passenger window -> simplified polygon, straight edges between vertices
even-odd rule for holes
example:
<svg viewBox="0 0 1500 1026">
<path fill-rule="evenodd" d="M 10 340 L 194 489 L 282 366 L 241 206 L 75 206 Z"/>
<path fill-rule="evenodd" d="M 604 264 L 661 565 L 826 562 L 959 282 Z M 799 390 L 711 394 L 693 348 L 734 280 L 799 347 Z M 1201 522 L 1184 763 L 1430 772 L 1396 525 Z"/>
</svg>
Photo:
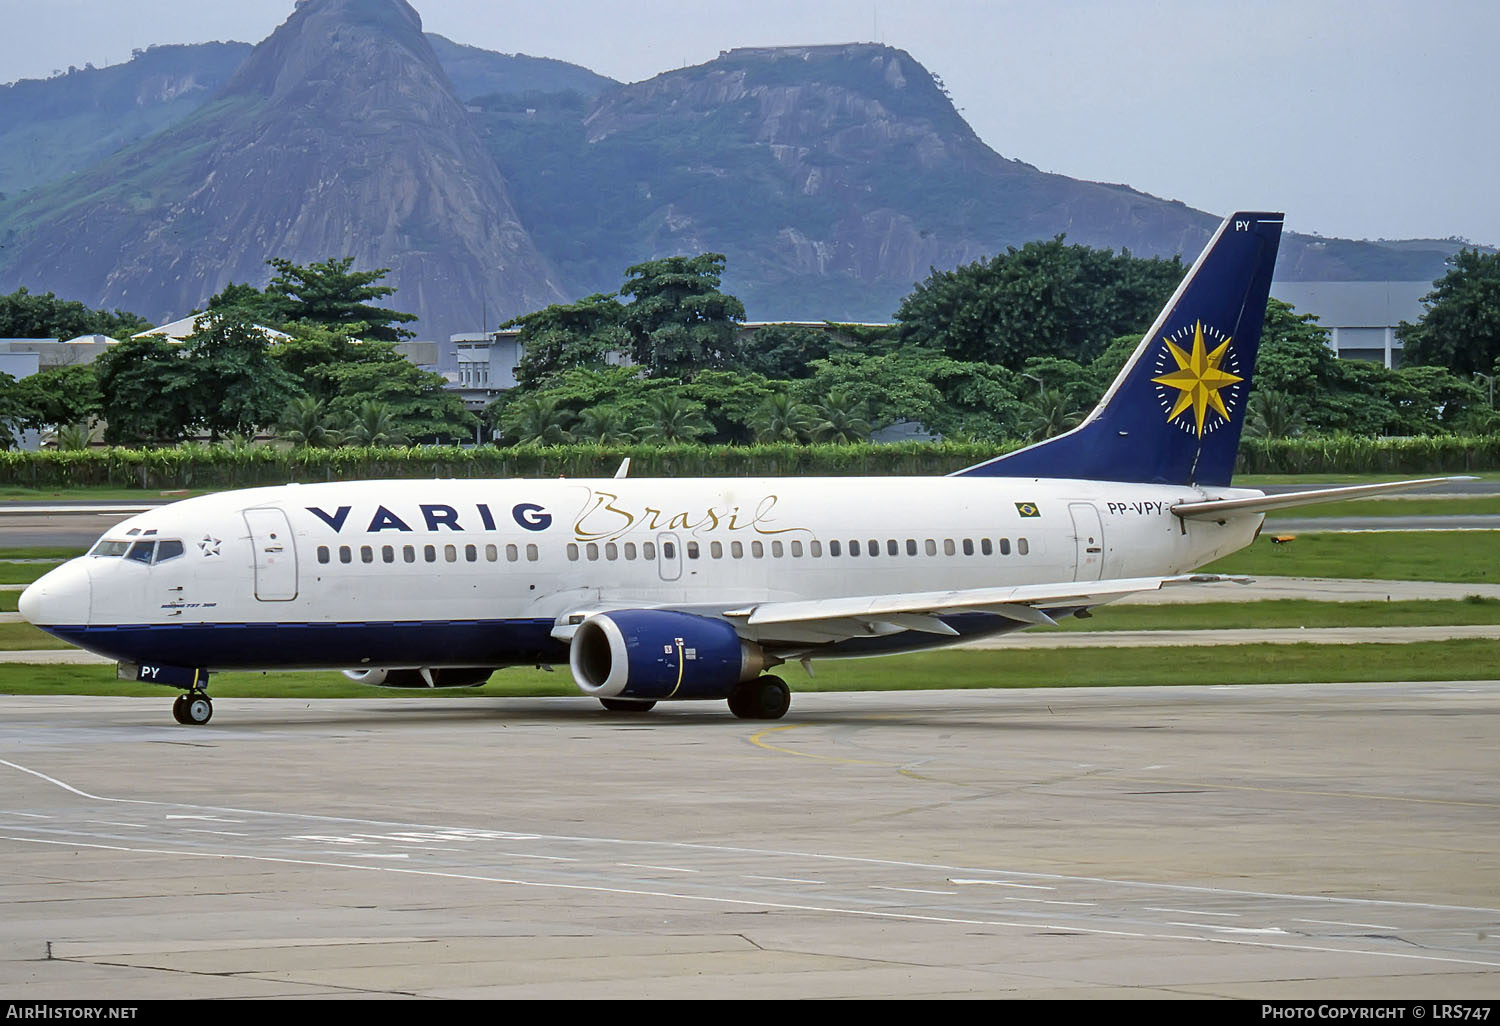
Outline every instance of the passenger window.
<svg viewBox="0 0 1500 1026">
<path fill-rule="evenodd" d="M 656 550 L 655 543 L 651 542 L 644 542 L 642 545 L 642 551 L 644 559 L 649 560 L 656 560 Z"/>
<path fill-rule="evenodd" d="M 999 551 L 1002 556 L 1008 556 L 1011 551 L 1011 544 L 1009 538 L 1001 538 L 999 541 Z"/>
<path fill-rule="evenodd" d="M 951 539 L 943 539 L 943 548 L 945 556 L 954 556 L 956 553 L 956 547 L 954 541 Z"/>
<path fill-rule="evenodd" d="M 916 540 L 910 538 L 906 540 L 906 555 L 915 557 L 918 553 L 918 546 Z"/>
<path fill-rule="evenodd" d="M 414 563 L 416 560 L 416 552 L 414 546 L 410 545 L 403 545 L 403 560 L 407 563 Z"/>
<path fill-rule="evenodd" d="M 790 544 L 790 550 L 793 558 L 800 558 L 804 555 L 802 541 L 793 540 Z"/>
<path fill-rule="evenodd" d="M 465 560 L 469 562 L 478 562 L 478 550 L 476 545 L 472 544 L 465 544 Z"/>
<path fill-rule="evenodd" d="M 131 560 L 150 564 L 155 547 L 155 541 L 139 541 L 132 545 L 126 557 Z"/>
<path fill-rule="evenodd" d="M 937 556 L 937 549 L 935 540 L 931 539 L 925 539 L 924 546 L 925 554 L 930 557 Z"/>
<path fill-rule="evenodd" d="M 623 551 L 625 559 L 629 561 L 634 561 L 637 557 L 637 551 L 635 543 L 631 542 L 624 543 Z"/>
<path fill-rule="evenodd" d="M 611 542 L 605 544 L 605 556 L 608 561 L 616 561 L 619 557 L 619 550 L 617 544 Z"/>
<path fill-rule="evenodd" d="M 688 558 L 695 560 L 700 557 L 700 550 L 699 543 L 695 541 L 690 541 L 685 544 L 686 553 Z"/>
<path fill-rule="evenodd" d="M 528 544 L 526 550 L 527 560 L 533 562 L 538 561 L 539 557 L 538 547 L 534 544 Z"/>
<path fill-rule="evenodd" d="M 967 556 L 973 556 L 975 552 L 972 539 L 966 538 L 962 540 L 963 555 Z"/>
<path fill-rule="evenodd" d="M 446 562 L 452 563 L 457 561 L 458 554 L 456 546 L 452 544 L 445 544 L 444 549 L 444 557 Z"/>
<path fill-rule="evenodd" d="M 431 563 L 436 562 L 437 558 L 436 549 L 434 545 L 429 544 L 424 546 L 424 557 L 425 561 Z"/>
<path fill-rule="evenodd" d="M 850 556 L 859 556 L 861 553 L 860 544 L 858 540 L 851 540 L 848 545 Z"/>
<path fill-rule="evenodd" d="M 496 545 L 492 544 L 487 544 L 485 548 L 485 553 L 486 561 L 491 562 L 498 562 L 498 549 Z"/>
<path fill-rule="evenodd" d="M 830 557 L 839 557 L 841 554 L 841 546 L 839 541 L 835 540 L 831 540 L 828 545 L 828 549 Z"/>
<path fill-rule="evenodd" d="M 983 555 L 988 556 L 993 555 L 993 547 L 991 539 L 987 538 L 981 539 L 981 550 Z"/>
<path fill-rule="evenodd" d="M 519 550 L 517 545 L 512 543 L 506 545 L 506 553 L 507 561 L 511 562 L 515 562 L 519 560 Z"/>
<path fill-rule="evenodd" d="M 362 562 L 368 564 L 374 562 L 374 554 L 371 546 L 361 546 L 360 552 Z"/>
<path fill-rule="evenodd" d="M 731 544 L 731 554 L 733 558 L 738 559 L 743 558 L 744 554 L 744 550 L 743 543 L 739 541 L 733 541 Z"/>
<path fill-rule="evenodd" d="M 809 546 L 810 556 L 814 558 L 822 558 L 822 542 L 818 540 L 811 540 Z"/>
<path fill-rule="evenodd" d="M 590 561 L 597 561 L 599 557 L 599 547 L 597 543 L 587 543 L 585 549 L 586 558 Z"/>
<path fill-rule="evenodd" d="M 674 543 L 669 541 L 664 541 L 662 544 L 662 554 L 664 559 L 671 560 L 676 559 L 676 547 Z"/>
<path fill-rule="evenodd" d="M 575 543 L 569 543 L 567 546 L 567 556 L 570 561 L 577 561 L 580 557 L 580 551 L 578 545 Z"/>
<path fill-rule="evenodd" d="M 751 554 L 753 558 L 759 559 L 764 557 L 764 545 L 760 540 L 751 541 Z"/>
<path fill-rule="evenodd" d="M 710 553 L 712 558 L 717 559 L 723 558 L 723 547 L 721 542 L 717 541 L 710 542 Z"/>
<path fill-rule="evenodd" d="M 1017 554 L 1023 556 L 1029 554 L 1029 545 L 1027 539 L 1023 538 L 1017 539 Z"/>
<path fill-rule="evenodd" d="M 381 552 L 383 562 L 389 564 L 395 562 L 395 550 L 393 545 L 383 545 Z"/>
<path fill-rule="evenodd" d="M 784 556 L 783 543 L 778 540 L 773 540 L 771 543 L 771 551 L 773 558 L 780 558 Z"/>
<path fill-rule="evenodd" d="M 342 564 L 350 564 L 352 561 L 352 549 L 348 546 L 339 546 L 339 559 Z"/>
<path fill-rule="evenodd" d="M 328 564 L 331 559 L 331 554 L 328 547 L 319 545 L 317 549 L 317 559 L 320 564 Z"/>
</svg>

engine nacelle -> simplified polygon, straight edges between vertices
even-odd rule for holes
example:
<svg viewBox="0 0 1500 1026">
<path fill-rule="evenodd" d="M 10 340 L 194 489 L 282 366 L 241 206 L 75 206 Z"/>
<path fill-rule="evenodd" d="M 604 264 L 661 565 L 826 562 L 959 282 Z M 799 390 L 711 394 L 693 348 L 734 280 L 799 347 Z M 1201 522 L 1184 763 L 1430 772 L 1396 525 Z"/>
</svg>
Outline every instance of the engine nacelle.
<svg viewBox="0 0 1500 1026">
<path fill-rule="evenodd" d="M 714 618 L 667 610 L 630 609 L 592 615 L 579 624 L 570 642 L 570 669 L 579 689 L 594 697 L 650 700 L 727 698 L 737 684 L 757 678 L 769 662 L 760 646 L 741 640 L 731 624 Z"/>
<path fill-rule="evenodd" d="M 342 671 L 345 677 L 353 681 L 370 686 L 401 689 L 410 688 L 432 688 L 475 687 L 483 685 L 495 671 L 491 668 L 464 668 L 409 669 L 395 669 L 377 668 Z"/>
</svg>

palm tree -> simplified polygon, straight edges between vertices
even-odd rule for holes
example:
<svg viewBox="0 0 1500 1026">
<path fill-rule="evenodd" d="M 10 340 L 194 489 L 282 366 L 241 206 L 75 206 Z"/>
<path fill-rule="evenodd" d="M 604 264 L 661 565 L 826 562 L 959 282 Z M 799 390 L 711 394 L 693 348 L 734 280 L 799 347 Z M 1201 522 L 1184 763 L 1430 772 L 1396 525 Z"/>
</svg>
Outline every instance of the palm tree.
<svg viewBox="0 0 1500 1026">
<path fill-rule="evenodd" d="M 817 411 L 807 404 L 795 401 L 790 395 L 778 394 L 767 397 L 756 410 L 751 419 L 751 425 L 759 442 L 774 442 L 781 441 L 796 442 L 808 439 L 818 423 Z"/>
<path fill-rule="evenodd" d="M 552 445 L 563 444 L 573 439 L 568 427 L 576 416 L 571 410 L 560 407 L 555 399 L 537 396 L 531 396 L 513 402 L 506 406 L 500 417 L 500 427 L 505 438 L 515 444 Z"/>
<path fill-rule="evenodd" d="M 1024 402 L 1021 407 L 1018 424 L 1025 438 L 1031 441 L 1039 441 L 1066 431 L 1078 425 L 1082 419 L 1082 412 L 1075 408 L 1064 393 L 1058 390 L 1041 388 L 1035 398 Z"/>
<path fill-rule="evenodd" d="M 852 443 L 863 441 L 869 436 L 871 429 L 864 403 L 855 400 L 845 390 L 834 390 L 815 411 L 817 421 L 811 433 L 814 439 L 821 442 Z"/>
<path fill-rule="evenodd" d="M 278 424 L 278 436 L 291 442 L 296 447 L 336 447 L 342 441 L 341 432 L 332 426 L 332 419 L 325 402 L 312 396 L 303 396 L 290 400 L 284 410 Z"/>
<path fill-rule="evenodd" d="M 390 408 L 382 403 L 371 400 L 363 403 L 351 419 L 344 432 L 344 442 L 359 446 L 398 446 L 407 444 L 407 438 L 398 428 Z"/>
<path fill-rule="evenodd" d="M 578 416 L 578 420 L 571 434 L 579 440 L 600 443 L 621 443 L 634 441 L 634 434 L 627 426 L 624 415 L 618 407 L 610 406 L 585 408 Z"/>
<path fill-rule="evenodd" d="M 713 431 L 713 426 L 705 417 L 703 404 L 688 399 L 676 393 L 666 393 L 648 400 L 648 422 L 638 430 L 637 435 L 642 441 L 661 442 L 695 441 Z"/>
<path fill-rule="evenodd" d="M 1249 437 L 1270 439 L 1297 436 L 1307 427 L 1299 408 L 1299 402 L 1295 397 L 1276 390 L 1257 391 L 1252 397 L 1247 412 L 1245 432 Z"/>
</svg>

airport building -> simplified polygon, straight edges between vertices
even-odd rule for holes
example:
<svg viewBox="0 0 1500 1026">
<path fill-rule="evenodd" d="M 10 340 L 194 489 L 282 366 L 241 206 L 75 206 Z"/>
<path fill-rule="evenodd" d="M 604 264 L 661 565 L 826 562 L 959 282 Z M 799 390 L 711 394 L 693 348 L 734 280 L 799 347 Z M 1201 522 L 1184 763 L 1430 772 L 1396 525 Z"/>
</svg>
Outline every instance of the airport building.
<svg viewBox="0 0 1500 1026">
<path fill-rule="evenodd" d="M 1400 322 L 1416 323 L 1425 312 L 1421 299 L 1433 290 L 1433 282 L 1361 282 L 1274 282 L 1271 291 L 1273 297 L 1291 305 L 1297 314 L 1312 314 L 1318 318 L 1318 325 L 1329 332 L 1329 344 L 1340 358 L 1377 362 L 1388 368 L 1400 367 L 1402 344 L 1395 334 Z"/>
</svg>

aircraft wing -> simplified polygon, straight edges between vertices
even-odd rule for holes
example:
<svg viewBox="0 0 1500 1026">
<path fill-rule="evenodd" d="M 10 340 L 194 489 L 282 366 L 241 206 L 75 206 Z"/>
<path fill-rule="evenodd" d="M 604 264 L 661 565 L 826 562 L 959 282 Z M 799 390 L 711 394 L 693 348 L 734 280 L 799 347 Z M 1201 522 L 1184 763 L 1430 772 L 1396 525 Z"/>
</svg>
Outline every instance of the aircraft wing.
<svg viewBox="0 0 1500 1026">
<path fill-rule="evenodd" d="M 1339 487 L 1252 497 L 1183 503 L 1173 506 L 1171 511 L 1180 518 L 1219 520 L 1265 512 L 1271 510 L 1358 498 L 1366 496 L 1418 489 L 1445 483 L 1474 480 L 1473 476 L 1452 476 Z"/>
<path fill-rule="evenodd" d="M 996 614 L 1027 625 L 1056 623 L 1046 609 L 1091 607 L 1136 594 L 1172 586 L 1224 582 L 1249 583 L 1249 578 L 1207 574 L 1186 575 L 865 596 L 810 600 L 765 602 L 725 611 L 722 615 L 735 624 L 741 635 L 782 642 L 823 642 L 911 630 L 945 636 L 959 636 L 957 631 L 941 619 L 941 615 L 974 612 Z"/>
</svg>

